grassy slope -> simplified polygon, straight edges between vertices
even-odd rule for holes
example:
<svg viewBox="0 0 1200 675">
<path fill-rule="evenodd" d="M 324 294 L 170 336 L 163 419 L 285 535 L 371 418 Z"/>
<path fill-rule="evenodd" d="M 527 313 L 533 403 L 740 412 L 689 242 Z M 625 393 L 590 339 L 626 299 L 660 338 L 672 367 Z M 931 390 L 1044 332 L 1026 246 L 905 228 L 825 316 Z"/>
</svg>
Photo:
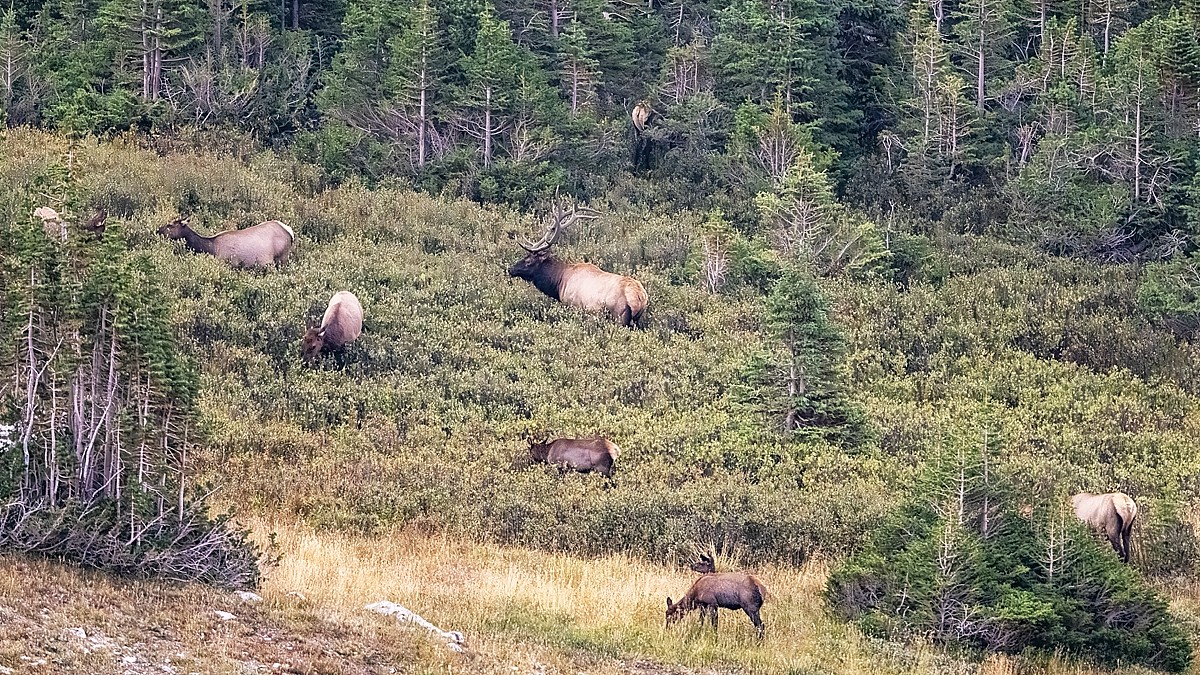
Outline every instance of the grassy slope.
<svg viewBox="0 0 1200 675">
<path fill-rule="evenodd" d="M 982 428 L 997 436 L 1001 461 L 1023 469 L 1032 486 L 1128 487 L 1152 504 L 1190 502 L 1196 461 L 1192 440 L 1199 435 L 1192 353 L 1131 317 L 1132 276 L 1122 269 L 1052 262 L 1022 252 L 963 250 L 962 241 L 941 242 L 945 279 L 902 292 L 885 284 L 839 284 L 832 289 L 851 340 L 851 383 L 879 428 L 879 444 L 853 457 L 822 446 L 787 452 L 755 431 L 758 422 L 725 396 L 737 368 L 760 343 L 756 305 L 750 295 L 712 298 L 687 281 L 695 224 L 628 208 L 572 234 L 568 251 L 614 270 L 636 270 L 654 297 L 650 329 L 633 333 L 552 303 L 502 270 L 518 253 L 510 238 L 536 228 L 530 219 L 392 190 L 371 192 L 351 186 L 322 193 L 304 169 L 265 155 L 239 162 L 198 155 L 164 156 L 106 145 L 79 148 L 72 160 L 82 194 L 107 204 L 131 239 L 165 274 L 184 344 L 203 362 L 204 402 L 212 443 L 199 460 L 201 477 L 218 482 L 221 502 L 262 517 L 298 518 L 323 530 L 283 527 L 284 565 L 270 576 L 261 625 L 393 654 L 374 640 L 381 624 L 356 610 L 379 594 L 410 604 L 437 623 L 471 633 L 481 657 L 460 663 L 429 654 L 422 668 L 496 673 L 521 654 L 555 672 L 623 670 L 639 659 L 699 667 L 747 666 L 757 672 L 913 672 L 973 670 L 932 651 L 877 644 L 823 617 L 817 598 L 821 569 L 763 568 L 777 598 L 765 611 L 773 636 L 765 648 L 751 644 L 747 628 L 729 616 L 722 641 L 661 631 L 661 595 L 686 588 L 686 574 L 620 556 L 593 560 L 461 542 L 462 535 L 590 555 L 623 549 L 661 560 L 687 552 L 695 541 L 730 544 L 745 561 L 849 544 L 892 501 L 888 486 L 902 486 L 923 458 L 959 443 L 978 442 Z M 152 231 L 182 208 L 197 209 L 210 227 L 277 217 L 296 225 L 301 237 L 293 264 L 273 274 L 239 273 L 205 257 L 182 254 Z M 318 317 L 330 293 L 346 286 L 359 294 L 368 314 L 365 335 L 346 369 L 300 370 L 295 353 L 305 317 Z M 521 434 L 607 433 L 625 449 L 616 487 L 525 466 Z M 129 599 L 146 589 L 29 563 L 8 563 L 12 579 L 2 603 L 12 611 L 30 604 L 28 577 L 47 574 L 53 589 L 94 588 L 131 636 L 141 629 Z M 63 140 L 19 131 L 4 146 L 9 211 L 17 215 L 43 166 L 66 156 Z M 208 591 L 154 589 L 173 598 L 152 613 L 168 623 L 228 600 Z M 218 672 L 235 672 L 237 658 L 175 634 Z M 37 617 L 8 640 L 27 652 L 41 642 Z M 1191 614 L 1197 606 L 1189 586 L 1176 589 L 1176 609 Z M 292 608 L 285 591 L 303 587 L 312 604 Z M 394 533 L 398 522 L 451 539 Z M 50 614 L 71 622 L 81 609 L 61 603 Z M 1012 672 L 1019 666 L 1000 658 L 983 666 L 991 672 Z M 1078 672 L 1054 661 L 1021 669 Z M 331 533 L 329 527 L 388 535 L 371 538 Z"/>
</svg>

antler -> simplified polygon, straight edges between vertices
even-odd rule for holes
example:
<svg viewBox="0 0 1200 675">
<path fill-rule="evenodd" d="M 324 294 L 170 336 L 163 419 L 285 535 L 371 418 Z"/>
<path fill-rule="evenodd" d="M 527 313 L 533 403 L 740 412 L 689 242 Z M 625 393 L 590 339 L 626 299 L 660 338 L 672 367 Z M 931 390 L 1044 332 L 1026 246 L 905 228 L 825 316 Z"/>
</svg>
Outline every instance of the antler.
<svg viewBox="0 0 1200 675">
<path fill-rule="evenodd" d="M 601 214 L 592 208 L 574 206 L 568 211 L 563 210 L 557 202 L 552 205 L 551 221 L 541 239 L 535 243 L 518 242 L 520 246 L 531 253 L 536 253 L 548 249 L 552 246 L 563 229 L 578 220 L 599 218 Z"/>
</svg>

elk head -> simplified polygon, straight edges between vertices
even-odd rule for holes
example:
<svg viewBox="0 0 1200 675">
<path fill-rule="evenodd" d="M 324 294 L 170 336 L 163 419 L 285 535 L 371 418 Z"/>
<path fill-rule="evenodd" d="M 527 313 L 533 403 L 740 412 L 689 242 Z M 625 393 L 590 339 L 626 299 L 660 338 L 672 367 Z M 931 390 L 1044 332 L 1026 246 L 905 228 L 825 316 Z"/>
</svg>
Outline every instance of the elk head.
<svg viewBox="0 0 1200 675">
<path fill-rule="evenodd" d="M 98 212 L 83 224 L 82 228 L 93 235 L 100 236 L 105 232 L 106 227 L 105 223 L 108 214 L 105 208 L 100 208 Z"/>
<path fill-rule="evenodd" d="M 673 603 L 669 595 L 666 599 L 667 608 L 665 617 L 666 621 L 666 626 L 669 627 L 680 620 L 686 613 L 685 603 L 686 597 L 681 599 L 678 603 Z"/>
<path fill-rule="evenodd" d="M 188 222 L 191 216 L 184 216 L 174 220 L 158 229 L 158 234 L 162 235 L 174 240 L 182 238 L 185 232 L 190 229 Z"/>
<path fill-rule="evenodd" d="M 311 364 L 320 354 L 324 345 L 325 329 L 318 324 L 308 323 L 301 344 L 300 354 L 303 361 L 307 364 Z"/>
<path fill-rule="evenodd" d="M 553 204 L 550 221 L 545 230 L 541 239 L 536 242 L 518 242 L 521 247 L 527 251 L 527 255 L 508 269 L 509 276 L 532 280 L 544 262 L 551 258 L 550 249 L 564 229 L 578 220 L 599 218 L 600 213 L 590 208 L 573 207 L 569 210 L 562 209 L 558 204 Z"/>
<path fill-rule="evenodd" d="M 529 445 L 529 453 L 532 460 L 536 462 L 546 461 L 549 451 L 550 443 L 544 440 L 542 442 L 538 442 L 531 439 L 528 441 Z"/>
</svg>

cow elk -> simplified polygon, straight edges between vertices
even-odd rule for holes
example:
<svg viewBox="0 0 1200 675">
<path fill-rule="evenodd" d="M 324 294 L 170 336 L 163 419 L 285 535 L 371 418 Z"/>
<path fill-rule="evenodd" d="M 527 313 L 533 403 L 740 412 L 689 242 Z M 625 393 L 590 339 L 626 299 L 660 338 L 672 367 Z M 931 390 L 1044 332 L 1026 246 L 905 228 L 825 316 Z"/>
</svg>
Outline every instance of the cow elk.
<svg viewBox="0 0 1200 675">
<path fill-rule="evenodd" d="M 188 224 L 188 217 L 183 217 L 161 227 L 157 232 L 173 240 L 183 240 L 188 248 L 196 252 L 209 254 L 235 267 L 244 268 L 265 268 L 272 265 L 279 266 L 286 263 L 295 240 L 295 233 L 288 225 L 276 220 L 266 221 L 242 230 L 230 230 L 208 237 L 198 234 Z"/>
<path fill-rule="evenodd" d="M 542 443 L 529 441 L 529 452 L 532 460 L 566 468 L 583 473 L 596 472 L 608 478 L 612 477 L 615 462 L 620 451 L 617 445 L 606 439 L 600 438 L 587 439 L 562 438 Z"/>
<path fill-rule="evenodd" d="M 701 625 L 709 616 L 715 633 L 718 624 L 717 615 L 719 608 L 744 611 L 756 629 L 759 639 L 763 637 L 765 627 L 759 613 L 766 596 L 766 589 L 758 579 L 748 574 L 734 572 L 730 573 L 705 573 L 695 581 L 685 595 L 677 603 L 667 596 L 666 623 L 669 627 L 681 619 L 688 612 L 699 609 Z"/>
<path fill-rule="evenodd" d="M 551 216 L 551 221 L 539 242 L 519 244 L 528 252 L 525 257 L 510 267 L 508 274 L 528 281 L 545 294 L 568 305 L 590 311 L 603 310 L 623 326 L 637 325 L 650 301 L 643 285 L 631 276 L 609 273 L 589 263 L 567 263 L 550 254 L 550 249 L 564 228 L 580 219 L 590 219 L 600 217 L 595 210 L 575 208 L 565 211 L 555 204 Z"/>
<path fill-rule="evenodd" d="M 1096 494 L 1084 492 L 1071 496 L 1070 501 L 1077 518 L 1103 534 L 1123 561 L 1127 564 L 1130 560 L 1132 528 L 1138 513 L 1138 506 L 1131 496 L 1119 492 Z"/>
<path fill-rule="evenodd" d="M 309 326 L 302 339 L 301 356 L 305 364 L 311 364 L 324 352 L 336 352 L 340 354 L 345 347 L 359 337 L 362 331 L 363 309 L 355 295 L 348 291 L 338 291 L 331 298 L 319 326 Z"/>
</svg>

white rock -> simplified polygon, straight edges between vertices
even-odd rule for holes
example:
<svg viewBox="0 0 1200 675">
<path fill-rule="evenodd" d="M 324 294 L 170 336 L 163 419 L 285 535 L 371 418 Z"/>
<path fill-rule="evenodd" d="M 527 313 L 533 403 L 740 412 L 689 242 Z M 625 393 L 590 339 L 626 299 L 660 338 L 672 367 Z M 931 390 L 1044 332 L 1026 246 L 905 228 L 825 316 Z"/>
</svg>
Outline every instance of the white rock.
<svg viewBox="0 0 1200 675">
<path fill-rule="evenodd" d="M 214 610 L 214 614 L 222 621 L 227 621 L 236 620 L 237 617 L 231 613 L 219 610 Z"/>
<path fill-rule="evenodd" d="M 236 591 L 236 595 L 245 602 L 250 603 L 255 603 L 260 602 L 264 599 L 259 595 L 255 593 L 247 591 Z"/>
<path fill-rule="evenodd" d="M 121 660 L 125 663 L 131 664 L 136 663 L 138 659 L 135 655 L 127 655 Z"/>
<path fill-rule="evenodd" d="M 396 616 L 397 621 L 414 624 L 426 630 L 447 640 L 447 647 L 453 651 L 460 652 L 466 652 L 466 637 L 458 631 L 445 631 L 435 626 L 415 613 L 403 606 L 393 602 L 382 600 L 365 606 L 366 610 L 386 615 Z"/>
</svg>

